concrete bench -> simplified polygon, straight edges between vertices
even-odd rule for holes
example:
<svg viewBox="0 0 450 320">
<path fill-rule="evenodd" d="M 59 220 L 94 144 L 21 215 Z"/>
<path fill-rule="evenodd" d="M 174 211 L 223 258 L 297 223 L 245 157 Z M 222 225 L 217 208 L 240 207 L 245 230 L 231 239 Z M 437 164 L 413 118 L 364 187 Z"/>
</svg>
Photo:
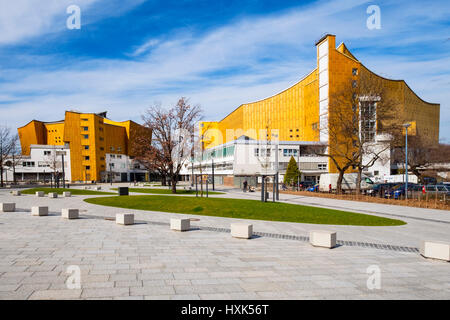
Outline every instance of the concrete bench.
<svg viewBox="0 0 450 320">
<path fill-rule="evenodd" d="M 315 231 L 310 231 L 310 237 L 309 235 L 311 245 L 319 247 L 330 248 L 330 249 L 335 247 L 336 245 L 336 232 L 319 230 L 313 230 Z"/>
<path fill-rule="evenodd" d="M 71 219 L 78 219 L 79 217 L 79 210 L 77 209 L 62 209 L 62 218 Z"/>
<path fill-rule="evenodd" d="M 433 241 L 422 241 L 420 249 L 420 254 L 426 258 L 437 259 L 446 261 L 450 261 L 450 244 L 448 243 Z"/>
<path fill-rule="evenodd" d="M 231 233 L 232 237 L 245 239 L 249 239 L 252 237 L 253 231 L 253 225 L 249 224 L 231 224 Z"/>
<path fill-rule="evenodd" d="M 95 186 L 95 190 L 101 190 L 101 186 L 97 186 L 96 188 Z"/>
<path fill-rule="evenodd" d="M 14 203 L 0 203 L 0 211 L 5 212 L 14 212 L 15 210 L 15 208 L 16 204 Z"/>
<path fill-rule="evenodd" d="M 63 192 L 63 197 L 71 197 L 71 192 Z"/>
<path fill-rule="evenodd" d="M 45 193 L 44 191 L 38 191 L 34 194 L 38 197 L 44 197 Z"/>
<path fill-rule="evenodd" d="M 180 231 L 188 231 L 190 228 L 190 219 L 189 219 L 174 218 L 170 219 L 170 228 L 171 230 Z"/>
<path fill-rule="evenodd" d="M 21 196 L 21 191 L 19 190 L 13 190 L 12 193 L 13 196 Z"/>
<path fill-rule="evenodd" d="M 48 197 L 51 198 L 57 198 L 58 196 L 59 195 L 55 192 L 50 192 L 52 193 L 48 193 Z"/>
<path fill-rule="evenodd" d="M 32 215 L 35 216 L 48 216 L 48 207 L 44 206 L 35 206 L 33 207 L 32 208 Z"/>
<path fill-rule="evenodd" d="M 134 223 L 134 214 L 126 213 L 120 213 L 116 214 L 116 223 L 122 225 L 133 225 Z"/>
</svg>

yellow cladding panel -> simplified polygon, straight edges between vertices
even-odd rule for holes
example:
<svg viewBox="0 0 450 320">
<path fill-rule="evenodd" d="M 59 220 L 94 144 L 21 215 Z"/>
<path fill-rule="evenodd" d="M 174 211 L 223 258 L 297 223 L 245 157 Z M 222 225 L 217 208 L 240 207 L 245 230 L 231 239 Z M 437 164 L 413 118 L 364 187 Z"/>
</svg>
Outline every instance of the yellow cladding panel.
<svg viewBox="0 0 450 320">
<path fill-rule="evenodd" d="M 47 123 L 45 124 L 45 128 L 47 135 L 47 144 L 52 145 L 64 145 L 64 123 Z"/>
<path fill-rule="evenodd" d="M 18 128 L 18 133 L 20 140 L 22 152 L 23 155 L 30 155 L 30 144 L 46 144 L 46 133 L 44 123 L 40 121 L 33 120 L 26 125 L 22 127 Z"/>
<path fill-rule="evenodd" d="M 317 126 L 319 121 L 319 116 L 317 107 L 318 103 L 318 93 L 317 70 L 314 70 L 302 80 L 293 86 L 281 93 L 272 97 L 256 102 L 242 105 L 221 121 L 219 122 L 204 122 L 199 125 L 201 126 L 200 130 L 207 131 L 204 138 L 205 148 L 210 148 L 236 139 L 244 135 L 254 139 L 264 140 L 268 139 L 272 140 L 277 138 L 283 141 L 317 141 L 319 137 Z"/>
</svg>

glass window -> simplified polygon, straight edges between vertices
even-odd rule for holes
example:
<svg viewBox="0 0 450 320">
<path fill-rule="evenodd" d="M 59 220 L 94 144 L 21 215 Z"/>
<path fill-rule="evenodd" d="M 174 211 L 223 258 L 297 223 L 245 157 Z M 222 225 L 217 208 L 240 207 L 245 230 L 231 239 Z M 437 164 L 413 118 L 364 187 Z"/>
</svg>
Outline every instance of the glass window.
<svg viewBox="0 0 450 320">
<path fill-rule="evenodd" d="M 352 75 L 356 76 L 357 74 L 358 76 L 358 69 L 357 68 L 353 68 L 352 71 Z"/>
<path fill-rule="evenodd" d="M 84 148 L 85 150 L 89 150 L 89 146 L 87 145 L 85 145 Z"/>
<path fill-rule="evenodd" d="M 83 131 L 88 131 L 88 127 L 83 127 Z"/>
</svg>

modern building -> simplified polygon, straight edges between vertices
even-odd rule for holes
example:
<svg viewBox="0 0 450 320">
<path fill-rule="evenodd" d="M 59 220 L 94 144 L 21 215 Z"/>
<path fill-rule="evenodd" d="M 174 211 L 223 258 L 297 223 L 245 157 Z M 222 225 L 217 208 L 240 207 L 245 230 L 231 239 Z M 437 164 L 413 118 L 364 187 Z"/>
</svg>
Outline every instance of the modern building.
<svg viewBox="0 0 450 320">
<path fill-rule="evenodd" d="M 67 161 L 70 175 L 66 174 L 66 180 L 75 182 L 96 181 L 140 181 L 145 179 L 146 172 L 134 158 L 133 150 L 139 135 L 152 135 L 150 130 L 132 121 L 115 122 L 107 118 L 105 112 L 97 114 L 91 113 L 82 113 L 71 111 L 66 111 L 64 120 L 53 122 L 45 122 L 33 120 L 26 125 L 18 129 L 22 152 L 28 173 L 34 172 L 36 176 L 42 171 L 38 165 L 45 160 L 41 158 L 47 149 L 60 148 L 64 149 L 70 156 Z"/>
<path fill-rule="evenodd" d="M 71 181 L 71 168 L 70 149 L 68 144 L 55 146 L 51 145 L 36 145 L 34 144 L 29 146 L 30 151 L 28 155 L 22 155 L 8 158 L 5 162 L 3 177 L 4 181 L 29 182 L 33 182 L 42 181 L 49 182 L 53 179 L 59 178 L 59 180 L 65 179 L 67 181 Z M 64 161 L 64 168 L 61 166 Z"/>
<path fill-rule="evenodd" d="M 336 115 L 336 107 L 339 103 L 338 94 L 349 86 L 355 88 L 363 75 L 381 84 L 389 97 L 396 101 L 397 115 L 406 121 L 412 123 L 414 129 L 408 133 L 420 135 L 430 144 L 437 144 L 439 140 L 439 127 L 440 105 L 424 101 L 414 93 L 405 81 L 387 79 L 375 74 L 363 65 L 347 48 L 343 42 L 336 48 L 334 35 L 327 34 L 316 42 L 317 60 L 317 67 L 302 79 L 291 87 L 282 92 L 263 100 L 241 105 L 220 121 L 216 122 L 201 122 L 199 130 L 205 153 L 211 154 L 211 158 L 219 163 L 222 159 L 219 150 L 234 147 L 232 154 L 233 163 L 231 168 L 231 157 L 226 170 L 216 169 L 215 174 L 229 178 L 257 174 L 259 170 L 245 166 L 251 157 L 246 160 L 239 156 L 242 142 L 237 139 L 244 137 L 252 143 L 247 146 L 250 155 L 258 148 L 250 145 L 266 144 L 268 141 L 277 140 L 279 145 L 278 156 L 282 163 L 289 160 L 283 158 L 285 149 L 294 146 L 293 150 L 313 144 L 318 144 L 330 149 L 337 141 L 331 138 L 329 133 L 339 120 Z M 373 148 L 383 148 L 390 138 L 378 130 L 380 124 L 376 115 L 378 100 L 369 94 L 359 93 L 357 105 L 348 104 L 348 114 L 352 115 L 352 110 L 357 112 L 370 111 L 372 117 L 360 122 L 360 131 L 368 142 L 373 144 Z M 380 159 L 364 173 L 381 181 L 384 176 L 390 175 L 390 150 L 384 150 Z M 326 172 L 337 173 L 336 164 L 328 157 L 316 157 L 315 163 L 321 164 L 321 169 L 326 165 Z M 307 168 L 312 158 L 303 158 L 300 150 L 300 167 L 305 176 L 318 178 L 317 173 L 308 174 Z M 203 160 L 194 162 L 194 169 L 200 165 Z M 182 174 L 188 175 L 188 164 Z M 281 179 L 283 174 L 283 163 L 280 167 Z M 352 172 L 356 168 L 349 168 L 348 172 Z M 342 142 L 350 137 L 342 137 Z"/>
</svg>

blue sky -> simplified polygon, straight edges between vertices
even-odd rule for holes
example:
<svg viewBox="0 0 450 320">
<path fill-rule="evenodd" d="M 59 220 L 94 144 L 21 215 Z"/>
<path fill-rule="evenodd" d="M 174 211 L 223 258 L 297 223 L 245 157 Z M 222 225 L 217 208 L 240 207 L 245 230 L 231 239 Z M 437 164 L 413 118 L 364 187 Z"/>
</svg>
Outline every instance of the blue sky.
<svg viewBox="0 0 450 320">
<path fill-rule="evenodd" d="M 175 1 L 127 0 L 0 0 L 0 123 L 14 128 L 25 124 L 32 119 L 47 121 L 63 119 L 65 110 L 96 112 L 108 110 L 110 119 L 119 120 L 131 119 L 138 121 L 147 107 L 155 103 L 171 105 L 181 96 L 189 97 L 192 103 L 202 105 L 207 120 L 219 120 L 243 103 L 254 101 L 273 95 L 292 85 L 316 67 L 315 41 L 325 32 L 337 35 L 337 45 L 342 41 L 363 64 L 376 73 L 392 79 L 403 79 L 424 100 L 441 104 L 441 140 L 450 143 L 450 4 L 446 1 L 356 1 L 348 0 L 326 1 L 234 1 L 209 1 L 179 0 Z M 73 3 L 81 8 L 81 30 L 66 29 L 66 8 Z M 374 4 L 381 8 L 381 30 L 370 30 L 366 27 L 367 7 Z"/>
</svg>

